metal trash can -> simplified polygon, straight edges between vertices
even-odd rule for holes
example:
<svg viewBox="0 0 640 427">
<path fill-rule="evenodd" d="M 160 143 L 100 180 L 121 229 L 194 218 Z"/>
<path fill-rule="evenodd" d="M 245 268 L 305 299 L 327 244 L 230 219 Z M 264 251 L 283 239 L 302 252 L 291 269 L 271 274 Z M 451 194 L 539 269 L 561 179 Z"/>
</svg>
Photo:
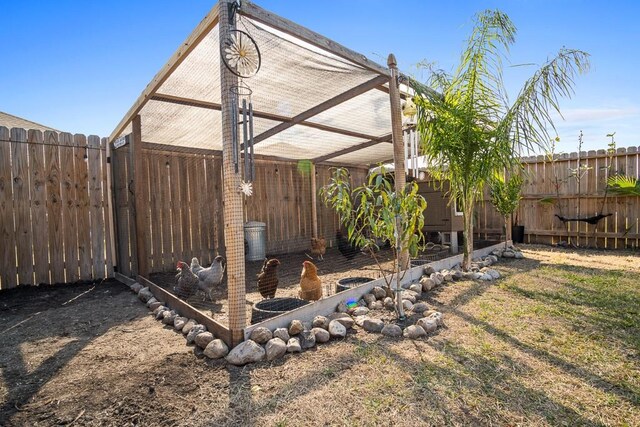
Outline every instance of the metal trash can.
<svg viewBox="0 0 640 427">
<path fill-rule="evenodd" d="M 264 260 L 266 253 L 266 223 L 251 221 L 244 224 L 244 236 L 247 246 L 246 261 L 255 261 Z"/>
</svg>

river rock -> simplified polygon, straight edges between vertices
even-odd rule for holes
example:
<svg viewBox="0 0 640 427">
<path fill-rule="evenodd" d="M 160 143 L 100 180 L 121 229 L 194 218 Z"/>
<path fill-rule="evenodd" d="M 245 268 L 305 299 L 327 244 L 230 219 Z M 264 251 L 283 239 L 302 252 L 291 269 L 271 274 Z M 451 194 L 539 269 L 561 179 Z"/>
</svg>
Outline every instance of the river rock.
<svg viewBox="0 0 640 427">
<path fill-rule="evenodd" d="M 177 314 L 173 311 L 165 311 L 163 315 L 162 322 L 167 325 L 173 325 L 174 320 L 177 316 Z"/>
<path fill-rule="evenodd" d="M 312 324 L 312 328 L 317 328 L 328 329 L 329 320 L 327 317 L 318 315 L 314 318 Z"/>
<path fill-rule="evenodd" d="M 314 335 L 317 343 L 324 343 L 330 340 L 330 333 L 325 329 L 320 327 L 316 327 L 311 330 L 311 331 Z"/>
<path fill-rule="evenodd" d="M 422 302 L 417 302 L 419 303 L 414 304 L 412 308 L 412 311 L 415 313 L 423 313 L 424 311 L 428 310 L 428 306 L 426 303 Z"/>
<path fill-rule="evenodd" d="M 182 329 L 188 320 L 186 317 L 178 316 L 177 315 L 173 322 L 174 328 L 177 331 L 182 331 Z"/>
<path fill-rule="evenodd" d="M 422 285 L 415 283 L 417 284 L 412 284 L 409 286 L 409 290 L 415 292 L 418 298 L 421 296 L 422 292 Z"/>
<path fill-rule="evenodd" d="M 191 329 L 198 323 L 193 319 L 188 319 L 182 329 L 182 333 L 186 335 L 187 334 L 191 331 Z"/>
<path fill-rule="evenodd" d="M 411 303 L 415 303 L 417 300 L 416 294 L 409 290 L 406 290 L 402 292 L 401 296 L 403 300 L 407 300 L 411 302 Z"/>
<path fill-rule="evenodd" d="M 461 271 L 459 270 L 453 270 L 452 273 L 452 278 L 456 281 L 461 280 L 463 277 L 463 275 Z"/>
<path fill-rule="evenodd" d="M 434 319 L 437 323 L 438 326 L 444 326 L 444 319 L 442 313 L 435 311 L 437 312 L 429 314 L 428 318 L 430 319 Z"/>
<path fill-rule="evenodd" d="M 209 343 L 215 339 L 214 335 L 210 332 L 203 332 L 196 335 L 195 340 L 195 344 L 201 348 L 206 348 Z"/>
<path fill-rule="evenodd" d="M 449 282 L 453 281 L 453 275 L 449 272 L 447 272 L 447 273 L 443 275 L 444 282 Z"/>
<path fill-rule="evenodd" d="M 137 294 L 143 289 L 143 286 L 137 282 L 130 286 L 131 290 Z"/>
<path fill-rule="evenodd" d="M 395 324 L 386 324 L 381 331 L 382 334 L 387 336 L 394 337 L 401 337 L 403 332 L 401 327 Z"/>
<path fill-rule="evenodd" d="M 239 344 L 230 351 L 226 358 L 227 362 L 238 366 L 261 361 L 265 356 L 265 349 L 254 341 L 249 339 Z"/>
<path fill-rule="evenodd" d="M 145 303 L 154 297 L 148 287 L 145 287 L 138 292 L 138 298 Z"/>
<path fill-rule="evenodd" d="M 374 319 L 370 318 L 371 319 L 365 319 L 363 323 L 363 329 L 364 329 L 368 332 L 372 332 L 376 333 L 381 332 L 384 327 L 384 323 L 382 320 L 378 319 Z"/>
<path fill-rule="evenodd" d="M 300 341 L 297 337 L 293 337 L 288 340 L 286 348 L 286 351 L 290 353 L 299 352 L 303 351 L 302 350 L 300 343 Z"/>
<path fill-rule="evenodd" d="M 345 313 L 335 313 L 331 315 L 330 314 L 329 319 L 331 324 L 331 321 L 336 320 L 340 323 L 346 328 L 349 329 L 353 327 L 355 323 L 354 319 L 352 317 Z"/>
<path fill-rule="evenodd" d="M 336 319 L 330 321 L 328 330 L 331 336 L 334 337 L 338 338 L 342 338 L 346 336 L 347 328 L 339 321 L 342 319 Z"/>
<path fill-rule="evenodd" d="M 366 307 L 357 307 L 353 312 L 353 316 L 357 317 L 359 316 L 363 316 L 369 313 L 369 309 Z"/>
<path fill-rule="evenodd" d="M 292 336 L 297 335 L 303 331 L 304 327 L 303 323 L 299 320 L 293 320 L 290 324 L 288 331 L 291 337 Z"/>
<path fill-rule="evenodd" d="M 215 339 L 208 343 L 203 352 L 206 357 L 213 359 L 219 359 L 226 356 L 229 352 L 228 347 L 224 341 L 220 339 Z"/>
<path fill-rule="evenodd" d="M 386 296 L 386 292 L 383 288 L 379 286 L 375 286 L 372 290 L 371 292 L 375 297 L 378 300 L 383 300 Z"/>
<path fill-rule="evenodd" d="M 506 250 L 502 252 L 502 257 L 507 258 L 515 258 L 515 252 L 511 250 Z"/>
<path fill-rule="evenodd" d="M 422 288 L 423 292 L 427 292 L 433 289 L 436 285 L 433 279 L 429 278 L 430 277 L 423 276 L 420 281 Z"/>
<path fill-rule="evenodd" d="M 290 337 L 289 333 L 287 329 L 288 328 L 277 328 L 273 333 L 273 337 L 275 338 L 279 338 L 285 343 L 289 342 Z"/>
<path fill-rule="evenodd" d="M 369 317 L 365 315 L 363 316 L 358 316 L 354 318 L 354 321 L 357 326 L 362 327 L 363 327 L 364 321 L 369 318 Z"/>
<path fill-rule="evenodd" d="M 519 259 L 523 259 L 524 257 L 523 253 L 518 251 L 514 253 L 514 258 Z"/>
<path fill-rule="evenodd" d="M 158 301 L 156 301 L 148 305 L 149 309 L 153 312 L 159 307 L 163 305 L 163 303 Z"/>
<path fill-rule="evenodd" d="M 194 343 L 196 336 L 201 333 L 206 332 L 206 328 L 204 325 L 198 324 L 194 326 L 193 326 L 189 332 L 188 333 L 186 338 L 187 344 L 191 344 Z"/>
<path fill-rule="evenodd" d="M 269 340 L 265 345 L 265 349 L 266 357 L 267 361 L 272 361 L 281 357 L 287 352 L 287 344 L 281 339 L 276 337 Z"/>
<path fill-rule="evenodd" d="M 272 332 L 267 328 L 265 327 L 257 327 L 252 331 L 249 338 L 259 344 L 264 344 L 273 338 Z"/>
<path fill-rule="evenodd" d="M 368 304 L 366 305 L 369 306 L 378 299 L 376 297 L 374 294 L 370 293 L 363 295 L 363 297 L 364 301 Z"/>
<path fill-rule="evenodd" d="M 385 308 L 389 310 L 394 310 L 395 308 L 395 304 L 394 300 L 390 297 L 386 297 L 383 302 Z"/>
<path fill-rule="evenodd" d="M 370 310 L 380 310 L 384 308 L 383 302 L 381 301 L 374 301 L 369 307 Z"/>
<path fill-rule="evenodd" d="M 403 309 L 406 311 L 412 310 L 413 306 L 413 304 L 411 301 L 407 300 L 403 300 L 402 302 L 403 306 Z"/>
<path fill-rule="evenodd" d="M 302 349 L 309 349 L 315 346 L 316 345 L 316 341 L 315 336 L 313 332 L 309 330 L 305 330 L 300 333 L 298 337 L 299 337 L 300 345 Z"/>
<path fill-rule="evenodd" d="M 437 330 L 438 325 L 436 320 L 432 318 L 420 318 L 416 323 L 416 325 L 421 327 L 426 333 L 431 333 Z"/>
<path fill-rule="evenodd" d="M 427 276 L 429 276 L 434 273 L 435 273 L 435 269 L 430 265 L 426 265 L 423 269 L 423 274 Z"/>
<path fill-rule="evenodd" d="M 165 312 L 169 312 L 170 311 L 168 307 L 164 306 L 160 306 L 162 307 L 158 307 L 155 312 L 155 316 L 156 320 L 162 320 L 164 317 Z"/>
<path fill-rule="evenodd" d="M 152 304 L 157 303 L 158 303 L 158 301 L 155 297 L 151 297 L 148 301 L 147 299 L 146 306 L 150 308 Z"/>
<path fill-rule="evenodd" d="M 426 333 L 422 327 L 415 325 L 411 325 L 404 329 L 403 334 L 404 337 L 412 339 L 415 339 L 426 336 Z"/>
</svg>

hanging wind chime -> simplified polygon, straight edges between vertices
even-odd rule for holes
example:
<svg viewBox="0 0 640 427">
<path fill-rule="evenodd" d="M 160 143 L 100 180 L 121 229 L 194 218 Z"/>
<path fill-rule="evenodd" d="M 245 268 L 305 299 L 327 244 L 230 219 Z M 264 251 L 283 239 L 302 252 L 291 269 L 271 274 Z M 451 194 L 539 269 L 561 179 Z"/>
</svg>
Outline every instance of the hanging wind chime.
<svg viewBox="0 0 640 427">
<path fill-rule="evenodd" d="M 404 130 L 403 134 L 404 144 L 405 172 L 409 176 L 415 179 L 421 178 L 421 175 L 419 171 L 419 152 L 418 135 L 416 129 L 416 120 L 417 108 L 411 98 L 409 97 L 403 105 L 402 108 L 402 113 L 405 118 L 403 125 L 404 125 Z"/>
<path fill-rule="evenodd" d="M 221 56 L 224 64 L 231 72 L 239 78 L 238 84 L 230 88 L 232 99 L 231 113 L 236 121 L 236 125 L 232 127 L 232 160 L 234 167 L 234 171 L 237 175 L 240 170 L 240 152 L 243 152 L 244 162 L 242 182 L 239 191 L 250 197 L 253 192 L 253 182 L 255 178 L 254 132 L 253 119 L 252 91 L 245 80 L 257 74 L 261 65 L 261 54 L 255 41 L 247 32 L 235 29 L 231 29 L 228 36 L 222 43 Z M 234 16 L 240 7 L 240 3 L 236 2 L 231 5 Z M 242 144 L 241 146 L 238 128 L 242 124 Z M 238 23 L 240 23 L 240 17 L 238 13 Z"/>
</svg>

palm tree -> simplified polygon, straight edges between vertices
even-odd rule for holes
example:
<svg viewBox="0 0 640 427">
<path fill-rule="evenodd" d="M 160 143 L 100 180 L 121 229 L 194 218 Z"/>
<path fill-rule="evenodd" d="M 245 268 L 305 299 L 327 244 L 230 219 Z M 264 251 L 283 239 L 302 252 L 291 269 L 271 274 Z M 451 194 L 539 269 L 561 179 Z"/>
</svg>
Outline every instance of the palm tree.
<svg viewBox="0 0 640 427">
<path fill-rule="evenodd" d="M 559 111 L 558 98 L 572 96 L 575 76 L 589 69 L 588 54 L 582 51 L 562 48 L 555 57 L 548 61 L 527 80 L 514 102 L 509 103 L 502 78 L 502 60 L 515 40 L 516 28 L 505 13 L 488 10 L 476 15 L 474 28 L 458 67 L 453 75 L 430 68 L 430 76 L 426 86 L 414 81 L 410 82 L 416 91 L 414 101 L 418 107 L 417 127 L 421 137 L 421 151 L 433 167 L 430 173 L 441 182 L 450 181 L 450 200 L 457 200 L 462 204 L 465 238 L 463 268 L 467 270 L 471 267 L 471 256 L 473 249 L 473 215 L 475 202 L 486 184 L 496 171 L 514 170 L 521 153 L 541 148 L 550 139 L 550 130 L 556 131 L 551 116 L 552 111 Z"/>
</svg>

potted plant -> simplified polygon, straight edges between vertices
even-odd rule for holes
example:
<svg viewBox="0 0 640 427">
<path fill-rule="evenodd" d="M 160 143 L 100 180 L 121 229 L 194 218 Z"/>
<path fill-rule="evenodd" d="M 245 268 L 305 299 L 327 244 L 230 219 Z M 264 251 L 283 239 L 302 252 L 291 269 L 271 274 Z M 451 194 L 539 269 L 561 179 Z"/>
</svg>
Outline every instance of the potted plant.
<svg viewBox="0 0 640 427">
<path fill-rule="evenodd" d="M 511 233 L 514 242 L 522 243 L 524 239 L 524 226 L 517 225 L 517 219 L 512 224 L 511 228 L 509 228 L 509 218 L 515 211 L 518 207 L 521 197 L 521 191 L 523 180 L 521 176 L 517 174 L 513 175 L 508 178 L 504 174 L 496 173 L 490 183 L 490 194 L 492 203 L 496 209 L 504 217 L 505 235 L 505 249 Z"/>
<path fill-rule="evenodd" d="M 347 237 L 352 244 L 368 251 L 374 259 L 386 283 L 387 294 L 391 296 L 395 293 L 396 307 L 399 317 L 404 318 L 400 289 L 400 285 L 408 266 L 401 264 L 401 253 L 405 250 L 414 258 L 422 247 L 424 219 L 423 213 L 426 208 L 426 201 L 418 192 L 417 182 L 408 183 L 402 191 L 396 193 L 393 181 L 382 166 L 379 170 L 369 174 L 366 182 L 362 186 L 352 189 L 350 183 L 348 171 L 343 168 L 335 169 L 329 183 L 319 190 L 324 202 L 338 213 L 340 222 L 347 229 Z M 392 273 L 388 278 L 376 255 L 379 242 L 390 242 L 395 257 Z"/>
</svg>

